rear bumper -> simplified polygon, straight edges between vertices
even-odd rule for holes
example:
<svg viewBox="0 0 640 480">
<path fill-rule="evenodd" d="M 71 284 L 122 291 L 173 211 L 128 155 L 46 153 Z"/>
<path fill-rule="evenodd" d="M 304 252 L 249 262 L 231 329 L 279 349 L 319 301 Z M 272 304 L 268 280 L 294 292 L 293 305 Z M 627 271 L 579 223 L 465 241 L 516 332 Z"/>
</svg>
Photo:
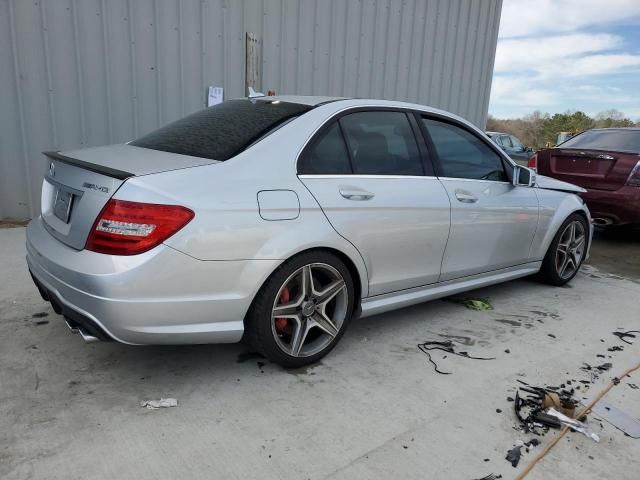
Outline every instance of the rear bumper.
<svg viewBox="0 0 640 480">
<path fill-rule="evenodd" d="M 581 195 L 587 204 L 591 213 L 592 218 L 610 220 L 610 223 L 617 224 L 640 224 L 640 188 L 636 187 L 625 186 L 615 191 L 609 191 L 590 189 Z"/>
<path fill-rule="evenodd" d="M 69 319 L 72 326 L 79 326 L 97 338 L 110 339 L 129 344 L 171 344 L 228 343 L 240 341 L 243 333 L 243 319 L 257 290 L 277 264 L 277 260 L 200 261 L 164 245 L 137 256 L 121 257 L 71 249 L 50 235 L 38 217 L 27 226 L 27 264 L 36 284 L 42 295 L 51 302 L 55 310 Z"/>
</svg>

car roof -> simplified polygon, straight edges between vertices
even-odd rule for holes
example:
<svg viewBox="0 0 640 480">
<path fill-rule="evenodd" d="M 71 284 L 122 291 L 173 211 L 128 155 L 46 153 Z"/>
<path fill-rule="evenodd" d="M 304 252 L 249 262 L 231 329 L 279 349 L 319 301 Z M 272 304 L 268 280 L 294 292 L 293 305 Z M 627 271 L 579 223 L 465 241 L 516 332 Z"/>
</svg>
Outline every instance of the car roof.
<svg viewBox="0 0 640 480">
<path fill-rule="evenodd" d="M 509 134 L 504 132 L 486 131 L 485 133 L 489 136 L 506 135 L 511 135 Z"/>
<path fill-rule="evenodd" d="M 324 113 L 335 114 L 353 108 L 386 108 L 411 110 L 428 114 L 432 114 L 453 120 L 465 125 L 480 133 L 485 133 L 466 119 L 454 113 L 421 104 L 391 100 L 360 98 L 353 98 L 322 96 L 279 95 L 275 96 L 256 97 L 255 100 L 260 101 L 279 101 L 295 103 L 312 106 L 312 110 L 323 110 Z"/>
<path fill-rule="evenodd" d="M 276 96 L 255 97 L 255 100 L 260 101 L 266 101 L 270 102 L 277 101 L 313 106 L 324 104 L 341 100 L 345 100 L 348 98 L 344 97 L 318 96 L 285 95 L 280 95 Z"/>
<path fill-rule="evenodd" d="M 363 98 L 345 97 L 317 96 L 289 95 L 272 96 L 256 97 L 252 100 L 263 101 L 278 101 L 294 103 L 318 107 L 329 104 L 336 110 L 353 107 L 374 107 L 391 108 L 408 109 L 437 114 L 461 121 L 464 123 L 471 124 L 467 120 L 451 112 L 426 105 L 392 100 Z"/>
</svg>

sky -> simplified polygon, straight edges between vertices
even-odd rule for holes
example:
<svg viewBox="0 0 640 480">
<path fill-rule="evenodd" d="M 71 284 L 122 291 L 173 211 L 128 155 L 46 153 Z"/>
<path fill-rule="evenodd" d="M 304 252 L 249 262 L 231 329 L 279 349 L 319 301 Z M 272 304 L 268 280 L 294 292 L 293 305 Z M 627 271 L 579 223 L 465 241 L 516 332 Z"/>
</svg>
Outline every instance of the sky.
<svg viewBox="0 0 640 480">
<path fill-rule="evenodd" d="M 503 4 L 489 111 L 496 118 L 516 118 L 537 110 L 550 113 L 580 110 L 592 116 L 599 112 L 615 108 L 634 121 L 640 120 L 640 0 L 503 0 Z"/>
</svg>

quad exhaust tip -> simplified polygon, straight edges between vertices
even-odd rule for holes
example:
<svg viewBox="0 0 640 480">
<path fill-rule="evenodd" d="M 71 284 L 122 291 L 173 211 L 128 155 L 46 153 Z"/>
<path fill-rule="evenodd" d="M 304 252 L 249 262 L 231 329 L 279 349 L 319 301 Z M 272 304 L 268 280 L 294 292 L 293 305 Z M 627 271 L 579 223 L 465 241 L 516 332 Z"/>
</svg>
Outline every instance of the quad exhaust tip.
<svg viewBox="0 0 640 480">
<path fill-rule="evenodd" d="M 79 334 L 83 340 L 87 343 L 93 343 L 101 341 L 99 338 L 91 334 L 85 330 L 73 324 L 65 318 L 65 322 L 67 326 L 73 334 Z"/>
</svg>

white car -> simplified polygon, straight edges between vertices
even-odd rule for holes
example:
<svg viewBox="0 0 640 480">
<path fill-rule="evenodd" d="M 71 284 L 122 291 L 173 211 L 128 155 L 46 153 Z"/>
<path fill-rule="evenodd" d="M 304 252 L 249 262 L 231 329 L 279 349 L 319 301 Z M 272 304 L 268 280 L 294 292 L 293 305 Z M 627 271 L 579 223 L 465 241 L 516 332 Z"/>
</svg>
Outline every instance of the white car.
<svg viewBox="0 0 640 480">
<path fill-rule="evenodd" d="M 588 252 L 592 229 L 588 209 L 576 194 L 581 188 L 540 176 L 513 163 L 481 130 L 455 115 L 424 106 L 390 101 L 286 96 L 231 100 L 194 114 L 129 143 L 65 152 L 49 152 L 50 166 L 42 188 L 42 214 L 30 222 L 27 232 L 27 263 L 40 292 L 67 321 L 70 328 L 88 340 L 113 340 L 128 344 L 170 344 L 236 342 L 244 337 L 271 360 L 291 368 L 314 362 L 334 347 L 353 317 L 376 314 L 463 291 L 538 273 L 548 282 L 561 286 L 574 276 Z"/>
</svg>

